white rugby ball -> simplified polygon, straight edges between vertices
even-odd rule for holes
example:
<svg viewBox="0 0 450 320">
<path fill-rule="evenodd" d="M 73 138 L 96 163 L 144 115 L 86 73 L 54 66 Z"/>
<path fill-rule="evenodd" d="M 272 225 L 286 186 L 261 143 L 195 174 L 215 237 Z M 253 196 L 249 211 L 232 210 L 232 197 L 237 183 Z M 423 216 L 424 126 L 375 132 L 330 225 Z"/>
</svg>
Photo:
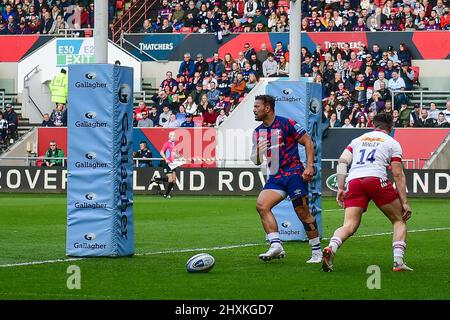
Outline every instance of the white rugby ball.
<svg viewBox="0 0 450 320">
<path fill-rule="evenodd" d="M 193 273 L 202 272 L 208 272 L 213 268 L 215 264 L 215 260 L 214 257 L 209 254 L 205 253 L 201 253 L 191 257 L 186 263 L 186 268 L 187 272 Z"/>
</svg>

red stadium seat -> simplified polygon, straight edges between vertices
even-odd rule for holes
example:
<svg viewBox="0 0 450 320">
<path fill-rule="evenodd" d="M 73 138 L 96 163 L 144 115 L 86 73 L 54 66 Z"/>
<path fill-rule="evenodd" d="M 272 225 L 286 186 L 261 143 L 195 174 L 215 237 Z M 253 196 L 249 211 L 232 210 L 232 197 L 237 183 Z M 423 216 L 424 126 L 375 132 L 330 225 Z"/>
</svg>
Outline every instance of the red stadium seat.
<svg viewBox="0 0 450 320">
<path fill-rule="evenodd" d="M 193 117 L 193 119 L 195 127 L 202 127 L 203 125 L 203 117 L 201 116 L 195 116 L 197 117 Z"/>
<path fill-rule="evenodd" d="M 415 66 L 411 66 L 411 68 L 414 72 L 414 76 L 413 83 L 417 83 L 419 78 L 420 71 L 420 67 Z"/>
<path fill-rule="evenodd" d="M 182 33 L 192 33 L 192 31 L 193 31 L 191 27 L 184 27 L 180 28 L 179 32 Z"/>
<path fill-rule="evenodd" d="M 123 9 L 124 5 L 124 1 L 122 0 L 116 0 L 116 9 L 120 10 Z"/>
</svg>

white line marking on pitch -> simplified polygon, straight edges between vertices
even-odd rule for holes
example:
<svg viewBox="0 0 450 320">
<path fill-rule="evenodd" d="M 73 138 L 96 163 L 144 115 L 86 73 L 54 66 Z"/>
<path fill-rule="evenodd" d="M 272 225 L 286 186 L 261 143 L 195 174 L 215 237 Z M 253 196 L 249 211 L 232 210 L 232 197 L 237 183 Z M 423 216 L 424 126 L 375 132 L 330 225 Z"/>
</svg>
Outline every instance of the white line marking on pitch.
<svg viewBox="0 0 450 320">
<path fill-rule="evenodd" d="M 144 253 L 136 253 L 135 256 L 141 256 L 156 255 L 165 254 L 182 253 L 189 252 L 208 251 L 225 250 L 237 248 L 251 247 L 256 246 L 265 245 L 267 242 L 263 242 L 259 243 L 253 243 L 243 244 L 224 246 L 219 246 L 204 248 L 192 248 L 169 250 L 152 252 Z M 69 258 L 67 259 L 60 259 L 37 261 L 18 263 L 6 264 L 0 265 L 0 268 L 23 266 L 38 265 L 46 264 L 70 262 L 75 261 L 86 260 L 90 258 Z M 450 230 L 450 227 L 441 227 L 439 228 L 408 230 L 408 233 L 414 233 L 434 231 L 441 231 Z M 390 235 L 393 233 L 391 232 L 381 232 L 383 233 L 378 233 L 358 235 L 353 236 L 353 238 L 363 238 L 379 236 Z M 322 240 L 328 240 L 331 238 L 322 238 Z"/>
</svg>

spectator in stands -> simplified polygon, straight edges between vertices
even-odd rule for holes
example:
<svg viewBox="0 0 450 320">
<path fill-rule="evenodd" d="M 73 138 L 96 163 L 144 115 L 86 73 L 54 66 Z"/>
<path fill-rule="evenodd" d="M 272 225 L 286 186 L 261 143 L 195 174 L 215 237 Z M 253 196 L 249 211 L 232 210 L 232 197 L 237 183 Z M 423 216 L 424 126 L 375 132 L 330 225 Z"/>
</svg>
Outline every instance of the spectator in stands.
<svg viewBox="0 0 450 320">
<path fill-rule="evenodd" d="M 261 45 L 260 49 L 256 54 L 257 58 L 261 64 L 267 59 L 269 52 L 267 49 L 267 47 L 266 43 L 261 43 Z"/>
<path fill-rule="evenodd" d="M 157 107 L 158 113 L 161 113 L 165 107 L 171 108 L 171 103 L 168 96 L 165 91 L 161 90 L 162 91 L 159 91 L 158 95 L 153 97 L 152 99 Z"/>
<path fill-rule="evenodd" d="M 289 75 L 289 62 L 287 62 L 283 54 L 279 59 L 280 59 L 278 63 L 277 70 L 277 76 L 280 77 L 288 77 Z"/>
<path fill-rule="evenodd" d="M 263 69 L 263 73 L 264 77 L 272 77 L 276 76 L 278 67 L 278 64 L 275 60 L 275 58 L 273 53 L 269 53 L 267 58 L 263 63 L 262 65 Z"/>
<path fill-rule="evenodd" d="M 63 122 L 64 114 L 64 109 L 65 105 L 62 103 L 57 103 L 56 107 L 52 112 L 50 118 L 56 127 L 60 127 L 64 126 L 64 120 Z"/>
<path fill-rule="evenodd" d="M 214 107 L 208 99 L 208 97 L 206 93 L 200 97 L 200 100 L 197 107 L 198 113 L 198 115 L 204 115 L 208 107 Z"/>
<path fill-rule="evenodd" d="M 215 125 L 216 127 L 220 126 L 227 117 L 226 113 L 224 109 L 221 109 L 216 119 L 216 125 Z"/>
<path fill-rule="evenodd" d="M 63 16 L 60 14 L 59 13 L 56 17 L 54 22 L 50 30 L 49 29 L 49 34 L 59 34 L 61 30 L 65 30 L 70 28 L 66 21 L 64 21 Z"/>
<path fill-rule="evenodd" d="M 213 75 L 217 77 L 221 75 L 222 75 L 223 71 L 224 71 L 224 67 L 222 59 L 220 59 L 219 55 L 216 51 L 213 56 L 213 60 L 209 63 L 209 72 L 213 74 Z"/>
<path fill-rule="evenodd" d="M 401 120 L 399 112 L 398 110 L 394 110 L 393 113 L 393 119 L 394 127 L 404 127 L 404 125 L 402 119 Z"/>
<path fill-rule="evenodd" d="M 49 167 L 62 166 L 63 162 L 64 154 L 63 150 L 57 147 L 57 145 L 56 141 L 52 140 L 51 142 L 50 140 L 50 146 L 47 150 L 45 154 L 45 157 L 43 161 L 42 166 Z"/>
<path fill-rule="evenodd" d="M 396 71 L 392 72 L 392 77 L 389 81 L 388 84 L 388 88 L 391 92 L 400 91 L 404 91 L 406 87 L 405 82 L 403 78 L 399 77 L 398 73 L 399 72 Z M 395 106 L 396 106 L 400 107 L 401 103 L 406 101 L 407 99 L 405 94 L 403 93 L 398 93 L 394 95 L 394 100 Z"/>
<path fill-rule="evenodd" d="M 413 83 L 415 75 L 414 71 L 409 65 L 407 62 L 403 62 L 399 71 L 400 76 L 403 80 L 405 83 L 405 90 L 409 91 L 413 89 Z"/>
<path fill-rule="evenodd" d="M 211 83 L 215 83 L 217 88 L 217 86 L 218 82 L 216 78 L 215 78 L 213 74 L 208 71 L 206 73 L 205 71 L 203 82 L 202 80 L 202 85 L 204 90 L 210 90 L 211 88 Z"/>
<path fill-rule="evenodd" d="M 438 116 L 438 120 L 436 122 L 436 127 L 443 128 L 450 128 L 450 124 L 446 119 L 445 114 L 442 112 L 440 112 Z"/>
<path fill-rule="evenodd" d="M 428 117 L 428 113 L 427 110 L 423 109 L 422 109 L 420 113 L 420 118 L 415 121 L 414 123 L 414 127 L 425 127 L 429 128 L 431 127 L 435 127 L 436 125 L 437 120 Z"/>
<path fill-rule="evenodd" d="M 170 106 L 164 106 L 163 108 L 163 112 L 160 114 L 159 119 L 159 123 L 158 123 L 160 127 L 164 127 L 164 125 L 170 118 L 170 114 L 171 116 L 172 112 L 169 107 Z"/>
<path fill-rule="evenodd" d="M 333 128 L 337 128 L 342 126 L 340 122 L 337 118 L 337 116 L 336 112 L 332 112 L 330 115 L 329 121 L 328 123 L 328 127 Z"/>
<path fill-rule="evenodd" d="M 209 65 L 204 59 L 203 54 L 199 53 L 198 53 L 196 57 L 195 70 L 195 72 L 199 72 L 200 76 L 202 76 L 202 78 L 209 69 Z"/>
<path fill-rule="evenodd" d="M 194 101 L 193 97 L 189 95 L 183 104 L 183 105 L 185 108 L 185 110 L 186 114 L 197 115 L 197 105 Z"/>
<path fill-rule="evenodd" d="M 446 109 L 443 111 L 447 121 L 450 123 L 450 101 L 449 99 L 446 103 Z"/>
<path fill-rule="evenodd" d="M 216 104 L 214 108 L 217 114 L 220 110 L 229 110 L 229 101 L 228 103 L 225 99 L 225 96 L 223 92 L 222 91 L 219 95 L 219 99 Z"/>
<path fill-rule="evenodd" d="M 349 118 L 345 118 L 344 121 L 344 125 L 343 123 L 342 128 L 354 128 L 354 127 L 351 123 L 350 119 Z"/>
<path fill-rule="evenodd" d="M 169 23 L 169 20 L 167 19 L 162 19 L 162 23 L 160 27 L 156 30 L 156 33 L 171 33 L 173 32 L 173 28 L 172 27 Z"/>
<path fill-rule="evenodd" d="M 151 33 L 153 32 L 152 25 L 150 19 L 145 19 L 143 23 L 143 25 L 141 29 L 140 28 L 140 33 Z"/>
<path fill-rule="evenodd" d="M 244 95 L 246 88 L 246 83 L 243 77 L 242 73 L 239 73 L 238 72 L 236 81 L 231 85 L 231 95 L 238 99 L 242 96 Z"/>
<path fill-rule="evenodd" d="M 53 25 L 54 20 L 53 19 L 50 12 L 45 12 L 42 19 L 41 20 L 39 31 L 40 34 L 49 34 L 49 32 L 51 29 Z"/>
<path fill-rule="evenodd" d="M 231 92 L 231 82 L 228 78 L 228 74 L 224 72 L 223 74 L 222 72 L 222 76 L 218 81 L 217 88 L 220 92 L 224 94 L 224 96 L 229 96 Z"/>
<path fill-rule="evenodd" d="M 187 115 L 186 113 L 186 118 L 184 122 L 182 123 L 181 123 L 180 127 L 194 127 L 195 125 L 193 121 L 193 115 L 188 113 Z"/>
<path fill-rule="evenodd" d="M 31 31 L 28 26 L 26 22 L 24 21 L 20 21 L 18 26 L 16 30 L 16 34 L 31 34 Z"/>
<path fill-rule="evenodd" d="M 165 128 L 175 128 L 180 126 L 180 124 L 176 117 L 176 114 L 172 113 L 171 113 L 169 118 L 168 121 L 165 122 L 163 126 Z"/>
<path fill-rule="evenodd" d="M 178 73 L 180 74 L 178 75 L 184 75 L 188 81 L 190 79 L 194 76 L 195 70 L 195 63 L 191 58 L 191 57 L 190 53 L 185 53 L 183 62 L 181 62 Z"/>
<path fill-rule="evenodd" d="M 153 121 L 149 118 L 148 117 L 148 111 L 142 111 L 141 114 L 141 119 L 139 119 L 137 123 L 137 127 L 143 128 L 148 127 L 154 127 L 154 125 Z"/>
<path fill-rule="evenodd" d="M 421 116 L 421 107 L 420 105 L 416 103 L 414 106 L 414 110 L 410 113 L 409 124 L 410 127 L 413 127 L 414 125 L 414 123 L 418 122 Z"/>
<path fill-rule="evenodd" d="M 438 120 L 439 115 L 440 111 L 441 110 L 438 110 L 435 103 L 433 102 L 430 103 L 430 108 L 428 112 L 428 117 L 433 119 Z"/>
<path fill-rule="evenodd" d="M 245 92 L 248 93 L 256 86 L 258 82 L 255 74 L 254 73 L 250 73 L 248 79 L 248 81 L 246 81 L 246 88 Z"/>
<path fill-rule="evenodd" d="M 43 120 L 41 126 L 44 127 L 55 127 L 55 125 L 51 119 L 50 118 L 49 114 L 47 113 L 46 112 L 43 116 Z"/>
<path fill-rule="evenodd" d="M 146 103 L 144 101 L 140 101 L 138 104 L 138 105 L 134 110 L 134 117 L 136 120 L 136 122 L 142 119 L 142 113 L 145 112 L 148 114 L 149 111 L 147 105 L 146 107 Z"/>
<path fill-rule="evenodd" d="M 214 107 L 219 99 L 220 92 L 216 87 L 216 82 L 212 82 L 214 81 L 210 82 L 210 89 L 207 93 L 207 97 L 210 102 Z"/>
<path fill-rule="evenodd" d="M 216 125 L 217 115 L 212 106 L 208 106 L 204 115 L 203 116 L 203 126 L 206 127 L 213 127 Z"/>
<path fill-rule="evenodd" d="M 159 124 L 159 114 L 156 106 L 153 105 L 149 113 L 148 118 L 152 121 L 154 126 L 157 126 L 155 125 Z"/>
<path fill-rule="evenodd" d="M 1 145 L 5 144 L 7 140 L 8 128 L 8 121 L 3 118 L 3 114 L 0 110 L 0 145 Z"/>
<path fill-rule="evenodd" d="M 167 71 L 166 74 L 166 79 L 161 82 L 160 87 L 160 91 L 165 89 L 168 85 L 171 94 L 175 93 L 178 87 L 178 83 L 177 82 L 173 77 L 173 75 L 171 71 Z"/>
<path fill-rule="evenodd" d="M 175 6 L 171 19 L 172 24 L 175 28 L 177 30 L 181 28 L 184 24 L 185 11 L 183 9 L 181 5 L 181 3 L 176 3 Z"/>
</svg>

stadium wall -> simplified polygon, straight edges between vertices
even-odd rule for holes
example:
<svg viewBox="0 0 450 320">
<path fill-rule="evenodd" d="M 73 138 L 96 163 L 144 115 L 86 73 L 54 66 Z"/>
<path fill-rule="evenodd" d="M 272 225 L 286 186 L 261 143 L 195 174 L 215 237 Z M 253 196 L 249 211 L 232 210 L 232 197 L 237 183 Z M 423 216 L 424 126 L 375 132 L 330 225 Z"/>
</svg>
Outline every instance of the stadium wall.
<svg viewBox="0 0 450 320">
<path fill-rule="evenodd" d="M 174 195 L 209 195 L 213 196 L 232 195 L 257 195 L 265 182 L 265 176 L 259 169 L 239 168 L 183 168 L 179 170 L 177 184 L 174 188 Z M 12 167 L 0 167 L 0 193 L 65 193 L 67 184 L 67 170 L 62 168 Z M 450 170 L 405 170 L 408 194 L 411 197 L 418 197 L 439 198 L 448 197 L 450 190 Z M 153 177 L 158 177 L 164 175 L 162 168 L 139 168 L 134 170 L 133 179 L 133 190 L 137 194 L 157 195 L 158 189 L 156 184 L 149 185 L 149 180 Z M 322 190 L 322 196 L 335 196 L 336 180 L 334 170 L 323 169 Z"/>
</svg>

